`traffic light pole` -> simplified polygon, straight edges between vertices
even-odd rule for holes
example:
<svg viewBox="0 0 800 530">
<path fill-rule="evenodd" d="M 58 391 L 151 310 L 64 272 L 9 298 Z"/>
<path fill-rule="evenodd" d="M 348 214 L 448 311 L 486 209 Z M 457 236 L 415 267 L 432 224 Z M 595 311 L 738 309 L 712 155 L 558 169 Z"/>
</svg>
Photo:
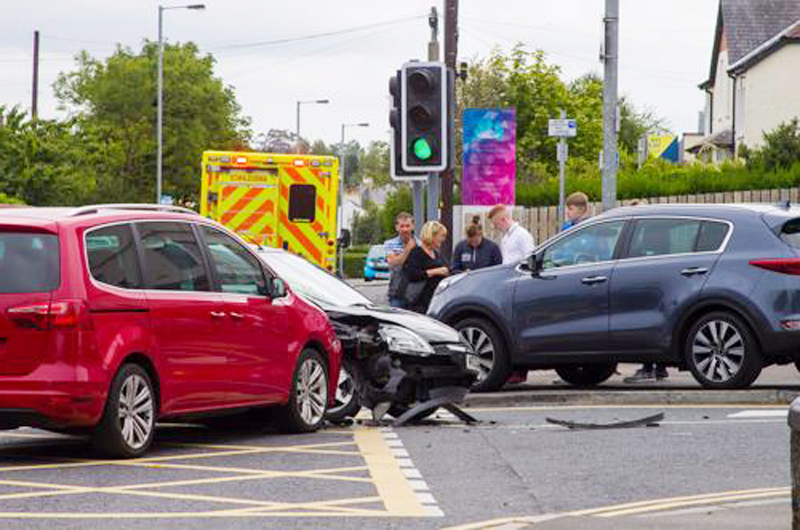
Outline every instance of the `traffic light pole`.
<svg viewBox="0 0 800 530">
<path fill-rule="evenodd" d="M 451 166 L 441 174 L 441 195 L 442 209 L 441 220 L 448 231 L 448 239 L 442 247 L 444 257 L 449 260 L 451 256 L 455 234 L 453 234 L 453 206 L 454 170 L 455 160 Z M 448 68 L 455 71 L 457 54 L 457 22 L 458 0 L 445 0 L 445 63 Z M 454 149 L 456 119 L 455 115 L 449 115 L 450 125 L 448 129 L 450 133 L 448 149 Z M 454 91 L 454 84 L 449 84 L 449 90 Z M 455 94 L 450 94 L 453 99 Z"/>
<path fill-rule="evenodd" d="M 429 173 L 427 191 L 428 189 L 427 200 L 427 220 L 438 220 L 439 214 L 438 210 L 440 194 L 440 178 L 439 173 Z M 429 17 L 429 24 L 431 28 L 431 40 L 428 46 L 428 61 L 440 61 L 440 54 L 438 36 L 438 13 L 436 7 L 432 7 Z"/>
</svg>

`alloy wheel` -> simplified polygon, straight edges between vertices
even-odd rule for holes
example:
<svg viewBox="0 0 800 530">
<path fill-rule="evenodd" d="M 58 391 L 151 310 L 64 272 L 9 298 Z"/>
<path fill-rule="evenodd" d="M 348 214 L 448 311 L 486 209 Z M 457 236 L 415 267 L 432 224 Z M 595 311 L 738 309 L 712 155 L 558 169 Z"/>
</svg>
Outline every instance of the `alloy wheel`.
<svg viewBox="0 0 800 530">
<path fill-rule="evenodd" d="M 321 421 L 325 413 L 328 394 L 325 371 L 321 364 L 315 358 L 307 358 L 302 364 L 299 371 L 296 390 L 296 402 L 299 414 L 307 425 L 314 425 Z"/>
<path fill-rule="evenodd" d="M 710 320 L 697 331 L 692 342 L 692 357 L 696 368 L 708 381 L 719 383 L 723 383 L 735 377 L 740 370 L 745 358 L 745 342 L 739 330 L 731 323 L 721 320 Z"/>
<path fill-rule="evenodd" d="M 154 405 L 152 391 L 144 378 L 137 374 L 131 374 L 124 382 L 120 390 L 118 409 L 118 417 L 120 432 L 125 443 L 132 449 L 138 449 L 144 446 L 149 439 L 154 426 Z"/>
<path fill-rule="evenodd" d="M 477 327 L 465 327 L 460 330 L 460 335 L 467 340 L 477 354 L 477 362 L 478 373 L 476 383 L 479 383 L 487 378 L 493 369 L 495 358 L 495 347 L 489 335 L 483 330 Z"/>
</svg>

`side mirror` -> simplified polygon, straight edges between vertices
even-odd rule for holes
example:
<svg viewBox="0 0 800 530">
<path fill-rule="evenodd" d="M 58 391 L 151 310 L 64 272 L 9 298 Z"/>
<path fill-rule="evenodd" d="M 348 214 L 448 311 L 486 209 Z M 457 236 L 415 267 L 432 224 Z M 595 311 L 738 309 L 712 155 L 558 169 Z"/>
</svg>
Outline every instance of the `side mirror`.
<svg viewBox="0 0 800 530">
<path fill-rule="evenodd" d="M 284 298 L 287 294 L 287 288 L 285 283 L 283 279 L 277 278 L 272 278 L 270 286 L 270 297 L 273 299 Z"/>
<path fill-rule="evenodd" d="M 342 229 L 340 236 L 338 240 L 339 248 L 344 249 L 348 248 L 351 244 L 351 234 L 349 229 Z"/>
<path fill-rule="evenodd" d="M 527 261 L 527 265 L 528 269 L 531 273 L 531 274 L 535 276 L 539 274 L 540 270 L 540 264 L 539 257 L 537 253 L 533 253 L 528 257 Z"/>
</svg>

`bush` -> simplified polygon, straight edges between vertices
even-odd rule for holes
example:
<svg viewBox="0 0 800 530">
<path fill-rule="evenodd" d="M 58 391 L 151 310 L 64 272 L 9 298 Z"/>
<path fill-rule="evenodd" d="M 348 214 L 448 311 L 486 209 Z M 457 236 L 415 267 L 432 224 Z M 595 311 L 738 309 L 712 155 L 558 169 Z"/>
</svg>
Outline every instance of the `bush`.
<svg viewBox="0 0 800 530">
<path fill-rule="evenodd" d="M 750 168 L 740 163 L 730 162 L 719 166 L 692 164 L 683 166 L 673 165 L 663 161 L 653 160 L 639 170 L 624 167 L 617 175 L 617 195 L 619 200 L 667 196 L 752 190 L 788 188 L 800 185 L 800 161 L 788 168 L 771 170 L 762 167 Z M 594 201 L 600 201 L 602 186 L 599 171 L 585 165 L 582 169 L 579 164 L 567 170 L 566 192 L 583 191 Z M 533 185 L 518 185 L 516 190 L 517 204 L 523 206 L 554 205 L 558 203 L 558 178 L 551 178 L 541 184 Z"/>
<path fill-rule="evenodd" d="M 16 198 L 9 196 L 2 192 L 0 192 L 0 204 L 24 204 L 24 202 Z"/>
</svg>

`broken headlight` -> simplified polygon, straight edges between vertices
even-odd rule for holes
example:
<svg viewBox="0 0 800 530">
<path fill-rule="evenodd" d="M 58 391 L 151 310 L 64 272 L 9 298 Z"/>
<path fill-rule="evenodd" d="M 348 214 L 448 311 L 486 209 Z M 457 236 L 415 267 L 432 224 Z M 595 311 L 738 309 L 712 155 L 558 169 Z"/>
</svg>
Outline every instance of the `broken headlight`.
<svg viewBox="0 0 800 530">
<path fill-rule="evenodd" d="M 435 354 L 433 347 L 424 339 L 416 333 L 406 328 L 400 326 L 388 325 L 381 325 L 379 329 L 379 334 L 387 344 L 390 351 L 396 353 L 426 356 Z"/>
</svg>

